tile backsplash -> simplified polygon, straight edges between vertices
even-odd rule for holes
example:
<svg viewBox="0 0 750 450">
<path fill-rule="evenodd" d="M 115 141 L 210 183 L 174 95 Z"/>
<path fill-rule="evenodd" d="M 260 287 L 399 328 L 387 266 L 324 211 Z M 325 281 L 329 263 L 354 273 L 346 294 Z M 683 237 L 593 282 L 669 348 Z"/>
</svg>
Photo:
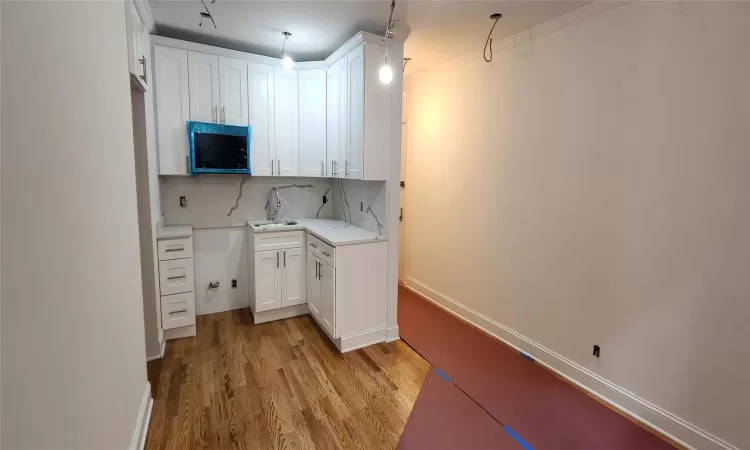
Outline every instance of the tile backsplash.
<svg viewBox="0 0 750 450">
<path fill-rule="evenodd" d="M 284 220 L 304 217 L 333 218 L 333 180 L 313 178 L 247 177 L 240 175 L 201 175 L 196 177 L 160 177 L 162 211 L 166 225 L 190 224 L 195 228 L 212 228 L 236 226 L 243 226 L 247 220 L 267 220 L 266 204 L 272 187 L 276 186 L 280 193 L 283 203 L 278 219 Z M 187 204 L 184 208 L 180 204 L 180 199 L 184 195 Z M 242 196 L 238 197 L 242 183 Z M 325 195 L 328 202 L 322 203 Z"/>
</svg>

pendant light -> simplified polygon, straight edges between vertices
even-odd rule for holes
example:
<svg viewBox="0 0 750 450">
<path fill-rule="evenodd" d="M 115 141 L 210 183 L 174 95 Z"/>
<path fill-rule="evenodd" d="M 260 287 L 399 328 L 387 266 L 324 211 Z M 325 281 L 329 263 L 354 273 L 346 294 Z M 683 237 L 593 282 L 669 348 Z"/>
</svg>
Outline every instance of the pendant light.
<svg viewBox="0 0 750 450">
<path fill-rule="evenodd" d="M 284 42 L 282 46 L 281 56 L 282 60 L 282 64 L 285 69 L 289 70 L 294 67 L 294 62 L 292 58 L 288 54 L 285 49 L 285 46 L 288 38 L 292 35 L 290 32 L 285 31 L 281 33 L 284 37 Z"/>
<path fill-rule="evenodd" d="M 396 21 L 393 19 L 393 15 L 395 6 L 395 0 L 392 0 L 391 5 L 391 9 L 387 27 L 386 28 L 383 39 L 383 43 L 385 47 L 384 61 L 379 70 L 379 78 L 382 84 L 390 84 L 393 78 L 393 70 L 388 61 L 388 47 L 387 42 L 388 38 L 392 37 Z"/>
</svg>

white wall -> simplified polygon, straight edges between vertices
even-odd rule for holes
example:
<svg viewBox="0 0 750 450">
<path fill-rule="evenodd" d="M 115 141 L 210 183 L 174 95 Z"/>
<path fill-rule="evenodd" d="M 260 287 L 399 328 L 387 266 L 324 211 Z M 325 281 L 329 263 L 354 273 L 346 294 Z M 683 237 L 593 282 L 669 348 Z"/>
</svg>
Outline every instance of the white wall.
<svg viewBox="0 0 750 450">
<path fill-rule="evenodd" d="M 696 426 L 740 448 L 750 448 L 748 427 L 750 314 L 750 201 L 750 3 L 702 2 L 672 2 L 633 3 L 582 19 L 561 20 L 495 45 L 493 64 L 482 61 L 482 48 L 409 80 L 407 259 L 407 279 L 466 306 Z M 592 344 L 602 345 L 602 359 L 591 357 Z"/>
<path fill-rule="evenodd" d="M 147 391 L 133 148 L 124 7 L 122 2 L 7 2 L 3 4 L 2 31 L 2 286 L 2 448 L 10 450 L 92 450 L 129 448 L 143 396 Z"/>
<path fill-rule="evenodd" d="M 193 237 L 194 245 L 194 257 L 196 304 L 196 314 L 201 315 L 249 307 L 247 262 L 246 229 L 237 227 L 200 230 L 196 230 Z M 219 288 L 208 289 L 209 283 L 219 281 Z M 237 288 L 232 289 L 231 284 L 232 279 L 238 279 Z"/>
</svg>

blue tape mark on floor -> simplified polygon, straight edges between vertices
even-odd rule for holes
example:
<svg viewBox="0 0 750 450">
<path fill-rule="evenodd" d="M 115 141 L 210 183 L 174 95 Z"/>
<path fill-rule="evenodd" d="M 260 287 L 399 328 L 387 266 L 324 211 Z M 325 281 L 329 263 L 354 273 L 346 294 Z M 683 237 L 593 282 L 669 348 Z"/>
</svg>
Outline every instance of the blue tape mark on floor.
<svg viewBox="0 0 750 450">
<path fill-rule="evenodd" d="M 532 362 L 535 362 L 535 359 L 529 355 L 526 354 L 522 352 L 519 352 L 520 354 L 523 358 L 528 360 Z"/>
<path fill-rule="evenodd" d="M 437 368 L 435 368 L 436 373 L 448 383 L 452 383 L 450 379 L 444 372 Z"/>
<path fill-rule="evenodd" d="M 533 448 L 527 443 L 516 433 L 510 428 L 506 425 L 504 425 L 504 428 L 507 433 L 515 440 L 526 450 L 533 450 Z"/>
</svg>

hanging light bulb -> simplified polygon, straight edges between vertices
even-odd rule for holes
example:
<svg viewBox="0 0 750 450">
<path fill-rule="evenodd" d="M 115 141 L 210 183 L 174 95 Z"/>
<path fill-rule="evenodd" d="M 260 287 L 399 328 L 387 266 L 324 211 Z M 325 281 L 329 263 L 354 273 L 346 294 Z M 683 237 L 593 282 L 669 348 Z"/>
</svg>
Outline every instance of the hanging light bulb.
<svg viewBox="0 0 750 450">
<path fill-rule="evenodd" d="M 294 61 L 288 54 L 285 50 L 286 41 L 292 34 L 289 32 L 285 31 L 281 33 L 284 37 L 284 41 L 281 54 L 283 67 L 288 70 L 294 67 Z"/>
<path fill-rule="evenodd" d="M 390 84 L 393 78 L 393 70 L 389 64 L 388 59 L 388 38 L 392 36 L 396 20 L 393 19 L 393 15 L 395 7 L 395 0 L 391 0 L 390 14 L 387 26 L 384 34 L 382 43 L 385 49 L 384 61 L 379 70 L 379 78 L 382 84 Z"/>
<path fill-rule="evenodd" d="M 393 71 L 386 59 L 380 68 L 379 73 L 379 77 L 380 81 L 384 84 L 390 84 L 393 78 Z"/>
</svg>

